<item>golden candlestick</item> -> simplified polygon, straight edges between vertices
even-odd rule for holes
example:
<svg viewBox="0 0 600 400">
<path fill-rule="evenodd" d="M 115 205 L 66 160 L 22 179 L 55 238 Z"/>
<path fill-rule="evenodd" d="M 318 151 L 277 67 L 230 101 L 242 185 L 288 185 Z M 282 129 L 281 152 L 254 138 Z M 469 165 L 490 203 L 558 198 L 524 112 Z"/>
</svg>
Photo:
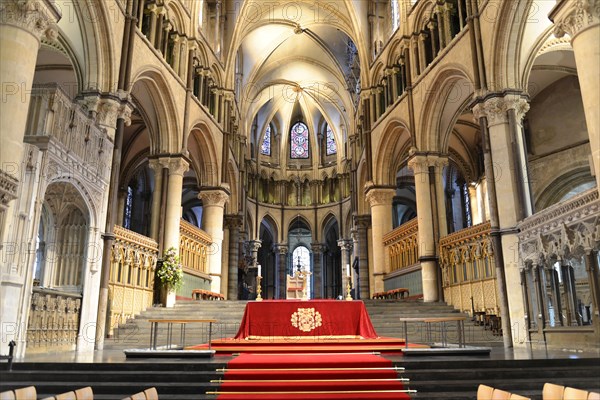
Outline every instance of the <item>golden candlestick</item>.
<svg viewBox="0 0 600 400">
<path fill-rule="evenodd" d="M 345 300 L 350 301 L 354 300 L 353 299 L 351 295 L 351 276 L 347 276 L 347 284 L 346 288 L 347 290 L 347 294 Z"/>
<path fill-rule="evenodd" d="M 257 296 L 255 300 L 258 301 L 262 301 L 261 292 L 262 292 L 261 287 L 261 282 L 262 278 L 259 274 L 256 278 L 257 280 L 257 286 L 256 290 Z"/>
</svg>

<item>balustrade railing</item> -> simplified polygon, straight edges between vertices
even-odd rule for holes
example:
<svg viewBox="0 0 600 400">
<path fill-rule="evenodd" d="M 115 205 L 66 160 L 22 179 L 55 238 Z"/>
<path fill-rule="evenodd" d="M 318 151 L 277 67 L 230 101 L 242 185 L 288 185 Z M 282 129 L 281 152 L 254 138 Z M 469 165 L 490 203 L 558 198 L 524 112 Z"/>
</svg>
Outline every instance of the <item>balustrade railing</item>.
<svg viewBox="0 0 600 400">
<path fill-rule="evenodd" d="M 387 234 L 383 238 L 384 246 L 386 247 L 390 265 L 390 272 L 401 270 L 417 264 L 419 259 L 418 244 L 418 226 L 417 219 L 415 218 L 398 227 Z"/>
<path fill-rule="evenodd" d="M 110 306 L 109 315 L 110 321 L 109 336 L 112 336 L 114 328 L 152 305 L 153 299 L 154 273 L 158 256 L 158 244 L 152 239 L 126 229 L 120 226 L 114 226 L 115 239 L 111 255 L 111 267 L 109 285 L 109 300 Z"/>
<path fill-rule="evenodd" d="M 73 102 L 64 90 L 56 84 L 46 84 L 42 85 L 34 85 L 31 92 L 31 98 L 26 135 L 51 138 L 62 146 L 64 153 L 75 159 L 64 161 L 73 163 L 70 167 L 100 176 L 105 176 L 110 163 L 113 145 L 107 138 L 106 134 L 79 104 Z"/>
<path fill-rule="evenodd" d="M 79 327 L 79 322 L 81 303 L 81 295 L 72 293 L 60 292 L 50 289 L 34 287 L 33 291 L 27 331 L 27 349 L 33 351 L 64 350 L 71 350 L 75 349 Z"/>
<path fill-rule="evenodd" d="M 463 311 L 498 315 L 499 309 L 492 244 L 490 238 L 491 227 L 489 221 L 453 233 L 441 239 L 439 245 L 439 261 L 442 272 L 444 298 L 447 303 Z"/>
</svg>

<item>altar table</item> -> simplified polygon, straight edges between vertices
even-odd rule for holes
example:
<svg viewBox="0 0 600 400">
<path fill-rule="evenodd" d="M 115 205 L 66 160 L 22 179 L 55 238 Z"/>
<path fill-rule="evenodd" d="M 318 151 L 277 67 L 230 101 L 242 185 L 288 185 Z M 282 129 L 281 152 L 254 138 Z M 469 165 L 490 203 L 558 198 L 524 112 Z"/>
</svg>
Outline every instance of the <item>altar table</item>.
<svg viewBox="0 0 600 400">
<path fill-rule="evenodd" d="M 378 338 L 363 301 L 317 300 L 265 300 L 263 301 L 254 301 L 247 303 L 241 324 L 235 339 L 295 338 L 321 338 L 325 339 L 360 338 Z"/>
</svg>

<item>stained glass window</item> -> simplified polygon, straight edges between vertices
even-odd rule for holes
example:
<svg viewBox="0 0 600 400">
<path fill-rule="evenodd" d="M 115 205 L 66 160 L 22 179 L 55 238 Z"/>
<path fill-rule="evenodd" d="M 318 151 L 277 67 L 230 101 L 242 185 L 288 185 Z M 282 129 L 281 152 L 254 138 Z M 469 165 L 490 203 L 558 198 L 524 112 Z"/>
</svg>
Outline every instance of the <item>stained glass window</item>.
<svg viewBox="0 0 600 400">
<path fill-rule="evenodd" d="M 330 125 L 327 125 L 326 138 L 326 155 L 332 155 L 337 153 L 337 148 L 333 132 L 329 126 Z"/>
<path fill-rule="evenodd" d="M 294 124 L 291 130 L 291 158 L 296 159 L 305 159 L 309 157 L 309 141 L 308 134 L 309 134 L 307 126 L 303 122 L 299 122 Z"/>
<path fill-rule="evenodd" d="M 265 133 L 263 141 L 261 147 L 261 154 L 269 156 L 271 155 L 271 127 L 272 126 L 268 125 L 265 131 Z"/>
</svg>

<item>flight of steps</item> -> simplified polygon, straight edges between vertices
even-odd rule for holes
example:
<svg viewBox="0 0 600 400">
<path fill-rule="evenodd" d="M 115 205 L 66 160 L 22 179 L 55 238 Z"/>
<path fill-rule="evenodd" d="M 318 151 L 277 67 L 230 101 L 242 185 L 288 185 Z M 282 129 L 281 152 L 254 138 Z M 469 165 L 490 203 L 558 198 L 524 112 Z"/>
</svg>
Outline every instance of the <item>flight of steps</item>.
<svg viewBox="0 0 600 400">
<path fill-rule="evenodd" d="M 172 308 L 153 307 L 148 309 L 133 319 L 115 328 L 113 337 L 105 340 L 105 349 L 145 348 L 149 346 L 150 336 L 150 324 L 147 320 L 164 318 L 173 319 L 215 319 L 219 321 L 213 328 L 212 339 L 232 337 L 236 334 L 244 312 L 246 301 L 180 301 Z M 382 337 L 404 338 L 404 325 L 399 321 L 399 317 L 442 317 L 464 315 L 444 303 L 425 303 L 420 300 L 364 300 L 365 304 L 376 332 Z M 475 325 L 468 319 L 465 323 L 466 343 L 477 345 L 484 344 L 488 346 L 496 344 L 502 345 L 502 338 L 492 335 L 491 331 Z M 186 329 L 186 345 L 206 343 L 208 339 L 208 324 L 194 324 Z M 425 342 L 425 337 L 422 324 L 416 323 L 408 323 L 409 342 Z M 165 343 L 166 339 L 166 329 L 165 325 L 159 325 L 159 335 L 158 344 Z M 448 328 L 450 342 L 458 342 L 453 336 L 455 330 L 450 322 Z M 174 328 L 174 343 L 178 342 L 179 334 L 177 324 Z M 440 335 L 434 335 L 434 339 Z"/>
<path fill-rule="evenodd" d="M 189 359 L 173 360 L 145 360 L 109 363 L 15 363 L 12 372 L 6 371 L 6 364 L 0 364 L 0 392 L 26 386 L 35 385 L 40 399 L 85 386 L 92 386 L 95 400 L 121 399 L 149 387 L 156 387 L 160 400 L 197 400 L 216 399 L 204 393 L 217 389 L 218 384 L 210 383 L 210 379 L 218 379 L 223 375 L 216 369 L 225 367 L 225 362 L 216 358 L 210 361 Z M 600 358 L 580 359 L 497 360 L 470 356 L 465 358 L 433 358 L 408 357 L 396 360 L 395 365 L 407 368 L 402 376 L 410 379 L 409 389 L 416 389 L 418 393 L 412 396 L 415 400 L 432 399 L 455 400 L 475 400 L 478 384 L 485 384 L 529 397 L 533 400 L 541 400 L 541 391 L 544 383 L 548 382 L 600 392 Z"/>
</svg>

